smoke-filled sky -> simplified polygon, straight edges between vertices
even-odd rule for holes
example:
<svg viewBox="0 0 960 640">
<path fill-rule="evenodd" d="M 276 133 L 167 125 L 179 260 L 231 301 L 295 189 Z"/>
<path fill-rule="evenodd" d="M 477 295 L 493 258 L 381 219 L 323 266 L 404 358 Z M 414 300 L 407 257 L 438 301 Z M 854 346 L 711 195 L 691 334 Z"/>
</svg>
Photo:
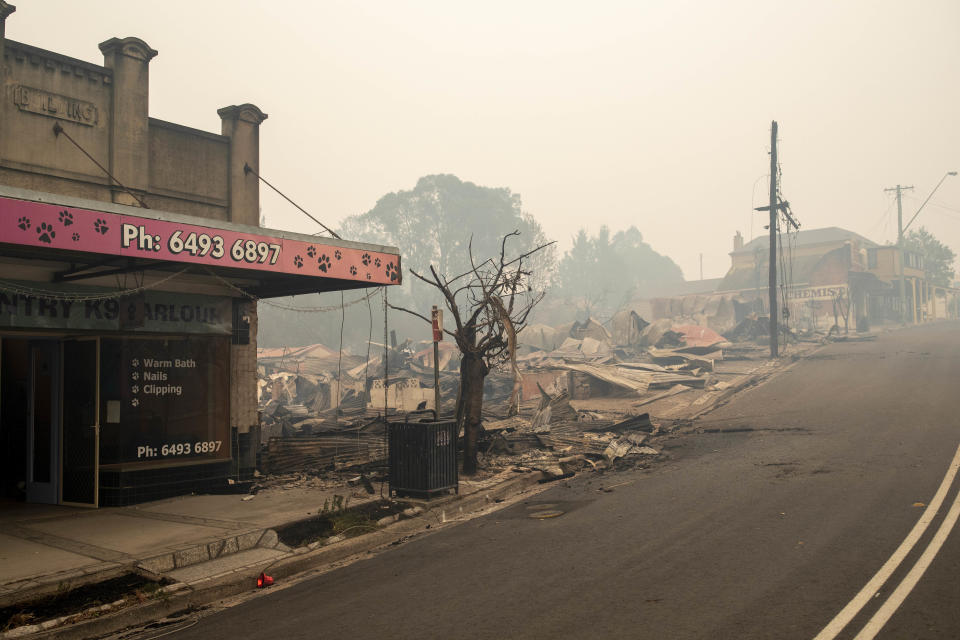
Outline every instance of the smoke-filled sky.
<svg viewBox="0 0 960 640">
<path fill-rule="evenodd" d="M 451 173 L 480 185 L 512 188 L 563 251 L 578 228 L 637 226 L 656 250 L 674 258 L 689 279 L 699 278 L 699 255 L 703 253 L 704 277 L 718 277 L 727 271 L 733 234 L 740 229 L 748 239 L 762 232 L 763 216 L 750 210 L 766 202 L 770 121 L 779 121 L 784 195 L 805 228 L 841 225 L 883 243 L 896 238 L 896 205 L 883 189 L 900 183 L 916 186 L 904 200 L 905 217 L 912 214 L 946 171 L 960 169 L 960 3 L 952 0 L 906 2 L 885 0 L 778 2 L 768 0 L 583 2 L 495 0 L 477 3 L 430 0 L 345 2 L 216 0 L 163 2 L 22 0 L 7 22 L 7 37 L 102 65 L 98 43 L 111 37 L 138 36 L 161 53 L 151 62 L 151 116 L 219 133 L 218 107 L 252 101 L 271 116 L 261 128 L 261 173 L 313 214 L 334 228 L 343 217 L 369 210 L 384 193 L 412 188 L 422 174 Z M 949 177 L 916 221 L 960 253 L 960 179 Z M 261 201 L 268 226 L 314 233 L 317 225 L 264 188 Z"/>
</svg>

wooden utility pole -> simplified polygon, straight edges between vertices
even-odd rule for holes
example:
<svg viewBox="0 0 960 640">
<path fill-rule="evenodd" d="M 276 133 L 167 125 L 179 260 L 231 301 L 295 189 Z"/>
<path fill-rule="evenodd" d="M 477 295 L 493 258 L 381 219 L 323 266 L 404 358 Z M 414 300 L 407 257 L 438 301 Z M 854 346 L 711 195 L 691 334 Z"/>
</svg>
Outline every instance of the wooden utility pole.
<svg viewBox="0 0 960 640">
<path fill-rule="evenodd" d="M 898 212 L 898 238 L 897 242 L 898 252 L 898 259 L 900 310 L 900 315 L 901 325 L 906 325 L 906 304 L 905 287 L 904 264 L 904 232 L 902 216 L 902 191 L 907 190 L 912 190 L 913 186 L 904 186 L 898 185 L 894 188 L 885 189 L 885 191 L 895 191 L 897 200 Z"/>
<path fill-rule="evenodd" d="M 782 210 L 787 223 L 794 228 L 798 230 L 800 226 L 790 209 L 790 202 L 779 200 L 778 191 L 777 135 L 778 129 L 777 122 L 773 120 L 771 129 L 770 178 L 769 206 L 755 208 L 755 211 L 769 211 L 769 276 L 770 346 L 771 358 L 778 358 L 779 321 L 777 299 L 777 240 L 779 215 Z"/>
<path fill-rule="evenodd" d="M 771 358 L 778 358 L 778 320 L 777 297 L 777 244 L 777 225 L 779 213 L 777 190 L 777 139 L 778 125 L 776 121 L 772 121 L 771 136 L 769 210 L 769 274 L 770 350 Z"/>
</svg>

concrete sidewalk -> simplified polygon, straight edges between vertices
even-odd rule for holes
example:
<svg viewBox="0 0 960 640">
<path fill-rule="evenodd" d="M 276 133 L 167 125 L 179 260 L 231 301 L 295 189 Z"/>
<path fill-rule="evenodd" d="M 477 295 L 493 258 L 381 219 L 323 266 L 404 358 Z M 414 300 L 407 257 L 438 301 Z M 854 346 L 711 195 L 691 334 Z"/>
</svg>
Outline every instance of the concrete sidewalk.
<svg viewBox="0 0 960 640">
<path fill-rule="evenodd" d="M 121 508 L 88 509 L 59 506 L 0 502 L 0 605 L 106 578 L 137 568 L 152 574 L 166 574 L 176 569 L 251 550 L 266 542 L 276 543 L 276 535 L 264 540 L 264 534 L 272 528 L 316 515 L 334 495 L 349 497 L 351 506 L 379 498 L 347 486 L 332 488 L 293 486 L 265 489 L 248 499 L 244 494 L 186 496 Z"/>
<path fill-rule="evenodd" d="M 315 516 L 337 495 L 348 498 L 351 507 L 380 499 L 379 491 L 371 496 L 361 488 L 342 485 L 309 486 L 314 483 L 308 480 L 265 488 L 251 497 L 242 494 L 186 496 L 121 508 L 88 509 L 48 505 L 0 502 L 0 607 L 134 571 L 190 584 L 302 553 L 307 549 L 291 549 L 279 542 L 275 528 Z M 507 473 L 480 480 L 461 480 L 460 494 L 432 501 L 430 509 L 443 504 L 451 514 L 468 498 L 516 480 L 516 475 Z"/>
</svg>

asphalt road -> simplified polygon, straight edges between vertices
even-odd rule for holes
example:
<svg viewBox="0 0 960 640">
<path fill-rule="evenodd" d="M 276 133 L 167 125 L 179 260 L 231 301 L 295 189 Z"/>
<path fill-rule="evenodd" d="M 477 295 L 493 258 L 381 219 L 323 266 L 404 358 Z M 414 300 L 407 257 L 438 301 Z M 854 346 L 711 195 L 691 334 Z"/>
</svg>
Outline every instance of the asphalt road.
<svg viewBox="0 0 960 640">
<path fill-rule="evenodd" d="M 648 470 L 579 478 L 537 496 L 532 502 L 557 505 L 566 514 L 551 520 L 528 519 L 530 504 L 522 504 L 403 544 L 386 553 L 206 617 L 174 638 L 551 638 L 813 638 L 879 570 L 916 524 L 938 488 L 960 443 L 960 324 L 950 322 L 884 334 L 875 342 L 835 344 L 825 348 L 697 422 L 705 432 L 671 440 L 666 461 Z M 960 532 L 953 532 L 916 586 L 877 638 L 960 638 Z M 838 637 L 853 638 L 912 567 L 933 536 L 955 496 L 958 480 L 930 527 L 897 570 Z M 618 485 L 610 492 L 597 491 L 600 485 Z"/>
</svg>

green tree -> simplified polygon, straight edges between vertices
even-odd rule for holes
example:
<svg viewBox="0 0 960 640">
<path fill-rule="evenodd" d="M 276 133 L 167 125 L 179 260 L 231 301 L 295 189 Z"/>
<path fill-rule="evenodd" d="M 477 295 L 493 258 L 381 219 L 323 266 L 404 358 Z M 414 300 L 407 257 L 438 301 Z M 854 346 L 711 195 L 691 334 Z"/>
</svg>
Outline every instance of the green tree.
<svg viewBox="0 0 960 640">
<path fill-rule="evenodd" d="M 954 261 L 957 255 L 950 248 L 941 242 L 922 226 L 920 228 L 907 233 L 904 239 L 904 249 L 922 256 L 924 265 L 924 270 L 929 280 L 936 285 L 949 286 L 954 278 Z"/>
<path fill-rule="evenodd" d="M 558 276 L 561 294 L 588 314 L 611 313 L 631 298 L 657 296 L 672 284 L 683 282 L 683 272 L 670 258 L 657 253 L 643 239 L 642 233 L 634 226 L 612 235 L 608 227 L 602 226 L 595 236 L 591 238 L 582 228 L 573 241 L 573 245 L 559 263 Z"/>
<path fill-rule="evenodd" d="M 516 256 L 549 242 L 534 217 L 523 211 L 520 195 L 507 188 L 490 188 L 463 181 L 452 175 L 432 175 L 421 178 L 413 189 L 384 195 L 369 212 L 347 217 L 337 230 L 345 239 L 399 247 L 403 268 L 411 268 L 420 273 L 429 273 L 430 266 L 451 277 L 471 271 L 468 249 L 472 238 L 473 255 L 481 259 L 500 255 L 502 238 L 517 230 L 521 235 L 511 238 L 510 249 Z M 319 342 L 335 348 L 340 340 L 340 312 L 306 314 L 282 310 L 261 303 L 260 341 L 263 346 L 296 346 Z M 353 347 L 355 353 L 364 353 L 370 333 L 381 342 L 383 319 L 378 297 L 369 306 L 365 303 L 352 306 L 345 311 L 344 344 Z M 413 277 L 403 277 L 403 285 L 388 287 L 389 302 L 428 314 L 432 304 L 443 305 L 446 301 L 437 289 Z M 532 274 L 527 285 L 536 291 L 545 291 L 556 268 L 556 249 L 552 245 L 531 256 L 524 266 Z M 395 330 L 400 341 L 429 339 L 430 332 L 421 321 L 408 315 L 390 312 L 389 329 Z M 283 304 L 298 307 L 336 306 L 340 300 L 340 293 L 326 293 L 279 301 Z M 347 293 L 347 301 L 355 299 L 360 295 Z"/>
<path fill-rule="evenodd" d="M 369 212 L 346 218 L 341 227 L 341 236 L 354 240 L 397 246 L 402 256 L 403 266 L 422 273 L 428 271 L 431 265 L 439 272 L 450 277 L 471 271 L 468 247 L 472 246 L 473 256 L 494 256 L 500 254 L 502 237 L 515 231 L 520 233 L 510 247 L 519 254 L 549 242 L 535 218 L 522 210 L 521 196 L 506 188 L 490 188 L 463 181 L 453 175 L 431 175 L 420 178 L 412 190 L 384 195 Z M 391 291 L 391 297 L 422 312 L 441 301 L 436 289 L 414 278 L 405 278 L 400 296 Z M 556 265 L 555 248 L 551 246 L 531 257 L 530 270 L 536 280 L 529 285 L 542 291 L 549 282 Z"/>
</svg>

